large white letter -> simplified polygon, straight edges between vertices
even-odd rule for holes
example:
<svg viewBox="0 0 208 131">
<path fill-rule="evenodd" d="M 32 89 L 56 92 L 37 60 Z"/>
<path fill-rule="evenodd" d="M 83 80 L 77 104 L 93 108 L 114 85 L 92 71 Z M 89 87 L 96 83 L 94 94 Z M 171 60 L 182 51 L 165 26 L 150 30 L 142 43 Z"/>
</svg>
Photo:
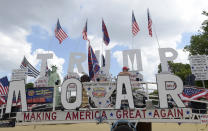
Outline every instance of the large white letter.
<svg viewBox="0 0 208 131">
<path fill-rule="evenodd" d="M 178 107 L 185 107 L 185 106 L 181 100 L 179 96 L 183 91 L 183 83 L 181 79 L 177 76 L 169 74 L 157 74 L 157 80 L 159 96 L 160 103 L 160 107 L 163 108 L 168 108 L 167 95 L 170 95 L 175 102 Z"/>
<path fill-rule="evenodd" d="M 19 80 L 21 81 L 11 81 L 9 86 L 9 90 L 6 108 L 6 113 L 10 113 L 11 111 L 12 102 L 13 98 L 13 94 L 15 93 L 16 99 L 16 103 L 19 95 L 20 92 L 20 94 L 22 107 L 22 111 L 27 111 L 27 106 L 26 97 L 25 88 L 25 84 L 24 80 Z"/>
<path fill-rule="evenodd" d="M 130 80 L 129 76 L 118 76 L 117 83 L 117 87 L 116 102 L 116 109 L 120 109 L 121 105 L 121 101 L 124 100 L 128 100 L 129 106 L 132 110 L 134 108 L 134 104 L 133 99 L 132 90 L 130 82 Z M 122 90 L 123 86 L 125 86 L 126 92 L 126 94 L 122 94 Z"/>
<path fill-rule="evenodd" d="M 168 61 L 172 61 L 177 58 L 178 54 L 177 51 L 173 50 L 175 49 L 169 48 L 159 48 L 159 52 L 161 64 L 162 72 L 164 73 L 168 73 L 169 72 L 168 69 Z M 172 56 L 168 57 L 167 58 L 166 53 L 168 53 L 168 52 L 172 53 Z"/>
<path fill-rule="evenodd" d="M 109 74 L 110 67 L 111 55 L 111 50 L 105 50 L 105 66 L 100 68 L 107 74 Z M 101 58 L 101 62 L 100 65 L 103 65 L 102 55 L 100 58 L 100 50 L 96 50 L 95 53 L 97 59 L 99 62 Z"/>
<path fill-rule="evenodd" d="M 68 69 L 68 73 L 73 72 L 74 72 L 74 65 L 76 65 L 79 73 L 85 72 L 84 71 L 84 70 L 82 66 L 82 61 L 83 63 L 86 59 L 86 55 L 83 53 L 74 52 L 70 54 L 69 65 Z M 77 58 L 78 57 L 80 58 Z"/>
<path fill-rule="evenodd" d="M 81 105 L 82 101 L 82 85 L 80 81 L 76 79 L 72 78 L 70 79 L 68 79 L 65 81 L 64 82 L 62 85 L 61 90 L 61 101 L 64 108 L 69 109 L 75 109 Z M 77 91 L 76 92 L 76 101 L 73 103 L 68 103 L 67 100 L 67 93 L 66 91 L 69 84 L 76 84 Z"/>
<path fill-rule="evenodd" d="M 143 70 L 142 65 L 141 54 L 141 50 L 139 49 L 133 49 L 129 50 L 124 50 L 123 53 L 123 66 L 125 66 L 129 67 L 128 60 L 128 55 L 130 59 L 132 65 L 134 65 L 134 64 L 135 54 L 136 56 L 136 60 L 137 64 L 136 62 L 137 67 L 137 71 L 142 71 Z"/>
<path fill-rule="evenodd" d="M 45 75 L 47 63 L 47 59 L 52 59 L 53 58 L 53 54 L 51 53 L 47 53 L 49 54 L 39 54 L 37 55 L 37 59 L 41 59 L 42 60 L 41 65 L 40 76 L 38 77 L 44 77 Z"/>
</svg>

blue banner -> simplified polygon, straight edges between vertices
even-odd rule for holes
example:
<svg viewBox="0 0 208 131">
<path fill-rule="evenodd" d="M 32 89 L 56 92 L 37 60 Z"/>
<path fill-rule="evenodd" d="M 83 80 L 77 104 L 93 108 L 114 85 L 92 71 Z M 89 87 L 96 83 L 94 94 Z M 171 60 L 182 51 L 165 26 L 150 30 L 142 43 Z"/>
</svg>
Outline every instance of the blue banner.
<svg viewBox="0 0 208 131">
<path fill-rule="evenodd" d="M 38 88 L 30 88 L 26 89 L 26 95 L 27 103 L 30 104 L 39 104 L 48 103 L 52 103 L 53 101 L 53 94 L 54 88 L 52 87 L 40 87 Z"/>
</svg>

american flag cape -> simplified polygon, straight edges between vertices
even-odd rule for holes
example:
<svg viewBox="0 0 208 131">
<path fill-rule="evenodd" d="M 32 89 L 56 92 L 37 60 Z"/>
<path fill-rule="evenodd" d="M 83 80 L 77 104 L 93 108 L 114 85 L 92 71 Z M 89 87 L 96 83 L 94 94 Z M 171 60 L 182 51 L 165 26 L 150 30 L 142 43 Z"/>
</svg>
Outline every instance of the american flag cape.
<svg viewBox="0 0 208 131">
<path fill-rule="evenodd" d="M 61 44 L 63 40 L 67 38 L 68 36 L 63 30 L 61 27 L 59 20 L 58 19 L 57 24 L 55 30 L 55 35 L 57 39 L 58 39 L 60 44 Z"/>
<path fill-rule="evenodd" d="M 203 88 L 189 87 L 184 87 L 183 92 L 184 93 L 180 94 L 181 99 L 185 101 L 196 100 L 202 97 L 204 97 L 208 95 L 208 90 L 207 90 Z"/>
<path fill-rule="evenodd" d="M 148 23 L 149 36 L 150 35 L 152 38 L 152 20 L 150 16 L 149 9 L 147 9 Z"/>
<path fill-rule="evenodd" d="M 97 74 L 100 69 L 100 66 L 99 65 L 96 57 L 91 46 L 92 45 L 89 45 L 88 50 L 88 61 L 89 75 L 90 79 L 93 79 L 96 74 Z"/>
<path fill-rule="evenodd" d="M 5 104 L 6 104 L 6 97 L 8 93 L 9 83 L 8 79 L 6 76 L 0 79 L 0 105 Z"/>
<path fill-rule="evenodd" d="M 132 10 L 132 32 L 133 36 L 136 36 L 137 34 L 140 30 L 135 18 L 134 13 Z"/>
<path fill-rule="evenodd" d="M 87 22 L 86 20 L 85 26 L 82 33 L 83 34 L 83 38 L 84 40 L 88 40 L 89 41 L 88 37 L 87 36 Z"/>
<path fill-rule="evenodd" d="M 102 28 L 103 36 L 103 40 L 106 46 L 109 44 L 110 40 L 106 26 L 104 22 L 104 20 L 102 20 Z"/>
<path fill-rule="evenodd" d="M 27 75 L 35 78 L 41 73 L 31 65 L 25 57 L 24 58 L 20 66 L 21 69 L 25 69 L 29 70 L 27 71 Z"/>
</svg>

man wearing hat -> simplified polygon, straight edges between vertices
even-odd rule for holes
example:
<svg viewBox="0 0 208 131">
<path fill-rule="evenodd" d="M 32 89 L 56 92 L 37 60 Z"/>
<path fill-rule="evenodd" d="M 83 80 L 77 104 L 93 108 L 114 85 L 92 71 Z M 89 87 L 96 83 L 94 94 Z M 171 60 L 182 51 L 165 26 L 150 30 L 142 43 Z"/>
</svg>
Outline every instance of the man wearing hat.
<svg viewBox="0 0 208 131">
<path fill-rule="evenodd" d="M 124 70 L 118 74 L 120 75 L 125 76 L 127 75 L 128 77 L 130 75 L 129 70 L 129 68 L 125 66 L 121 69 Z"/>
</svg>

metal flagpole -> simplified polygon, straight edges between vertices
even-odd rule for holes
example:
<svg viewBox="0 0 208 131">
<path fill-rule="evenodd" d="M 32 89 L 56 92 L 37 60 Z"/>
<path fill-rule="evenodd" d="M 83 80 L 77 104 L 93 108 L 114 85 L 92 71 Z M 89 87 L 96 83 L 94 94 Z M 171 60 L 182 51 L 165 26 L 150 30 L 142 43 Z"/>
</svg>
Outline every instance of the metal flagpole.
<svg viewBox="0 0 208 131">
<path fill-rule="evenodd" d="M 104 39 L 104 31 L 103 33 L 103 41 L 101 49 L 102 49 L 102 55 L 103 53 L 103 44 L 105 44 Z M 102 32 L 103 30 L 103 17 L 102 19 Z"/>
<path fill-rule="evenodd" d="M 134 37 L 132 33 L 132 50 L 134 48 L 133 44 L 134 40 Z M 133 67 L 133 63 L 131 63 L 132 65 L 132 72 L 134 70 Z"/>
<path fill-rule="evenodd" d="M 152 28 L 154 25 L 154 30 L 153 30 L 155 35 L 158 46 L 160 48 L 159 40 L 158 39 L 156 31 L 156 28 L 153 22 L 153 20 L 150 15 L 149 10 L 149 8 L 147 9 L 148 13 L 148 27 L 149 25 L 149 17 L 152 23 Z"/>
<path fill-rule="evenodd" d="M 103 54 L 103 44 L 105 44 L 103 40 L 102 47 L 102 56 Z"/>
<path fill-rule="evenodd" d="M 132 33 L 132 50 L 133 48 L 133 41 L 134 37 Z"/>
<path fill-rule="evenodd" d="M 131 23 L 132 28 L 131 26 L 131 28 L 132 32 L 131 30 L 132 36 L 132 50 L 134 48 L 133 44 L 134 40 L 133 27 L 133 22 L 132 21 L 133 17 L 131 20 L 132 25 Z M 132 65 L 132 72 L 133 70 L 133 63 L 131 63 Z M 132 12 L 132 18 L 133 16 L 133 10 Z"/>
<path fill-rule="evenodd" d="M 156 39 L 159 49 L 160 47 L 159 40 L 158 39 L 155 26 L 152 20 L 152 25 L 154 26 L 154 30 L 153 28 L 155 35 Z"/>
</svg>

